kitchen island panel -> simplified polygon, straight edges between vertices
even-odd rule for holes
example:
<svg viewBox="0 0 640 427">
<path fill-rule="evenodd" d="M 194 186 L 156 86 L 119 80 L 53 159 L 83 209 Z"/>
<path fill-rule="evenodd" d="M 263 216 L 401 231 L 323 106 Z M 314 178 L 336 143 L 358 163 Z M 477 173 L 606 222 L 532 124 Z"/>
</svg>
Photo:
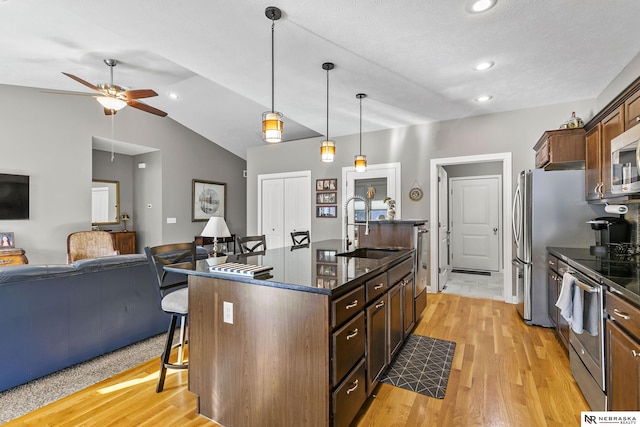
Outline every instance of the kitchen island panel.
<svg viewBox="0 0 640 427">
<path fill-rule="evenodd" d="M 329 402 L 330 398 L 329 377 L 329 297 L 325 295 L 250 284 L 218 278 L 193 275 L 189 277 L 190 330 L 189 389 L 199 396 L 199 413 L 225 426 L 303 425 L 314 426 L 325 426 L 329 424 Z M 224 301 L 233 304 L 233 324 L 224 322 Z"/>
</svg>

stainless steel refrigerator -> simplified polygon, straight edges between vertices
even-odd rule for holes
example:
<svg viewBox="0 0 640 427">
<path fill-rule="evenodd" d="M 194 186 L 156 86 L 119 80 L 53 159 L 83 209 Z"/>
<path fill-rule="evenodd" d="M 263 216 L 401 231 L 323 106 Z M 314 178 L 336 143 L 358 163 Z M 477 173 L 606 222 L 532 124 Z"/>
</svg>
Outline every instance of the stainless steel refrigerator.
<svg viewBox="0 0 640 427">
<path fill-rule="evenodd" d="M 517 308 L 525 323 L 549 327 L 553 326 L 549 317 L 547 299 L 547 247 L 588 247 L 594 244 L 595 236 L 587 221 L 602 214 L 603 208 L 598 205 L 589 205 L 585 200 L 585 179 L 584 170 L 545 171 L 540 169 L 520 171 L 515 189 L 512 222 L 516 257 L 513 260 L 513 282 L 516 287 L 518 301 Z"/>
</svg>

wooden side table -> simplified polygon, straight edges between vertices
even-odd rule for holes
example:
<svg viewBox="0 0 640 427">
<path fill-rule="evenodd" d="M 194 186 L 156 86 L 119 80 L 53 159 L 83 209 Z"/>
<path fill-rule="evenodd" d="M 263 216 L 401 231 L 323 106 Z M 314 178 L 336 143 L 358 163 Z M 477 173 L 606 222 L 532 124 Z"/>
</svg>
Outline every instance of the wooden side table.
<svg viewBox="0 0 640 427">
<path fill-rule="evenodd" d="M 28 264 L 28 260 L 23 249 L 19 248 L 10 248 L 8 249 L 0 249 L 0 266 L 6 266 L 17 265 Z"/>
<path fill-rule="evenodd" d="M 136 231 L 115 231 L 111 233 L 114 244 L 115 249 L 118 250 L 121 255 L 128 254 L 136 254 Z"/>
</svg>

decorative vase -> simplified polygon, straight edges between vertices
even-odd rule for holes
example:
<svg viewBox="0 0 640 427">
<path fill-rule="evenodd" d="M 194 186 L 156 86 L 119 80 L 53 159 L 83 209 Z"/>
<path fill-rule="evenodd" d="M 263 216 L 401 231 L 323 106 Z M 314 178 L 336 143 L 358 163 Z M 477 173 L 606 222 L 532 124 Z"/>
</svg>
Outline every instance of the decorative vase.
<svg viewBox="0 0 640 427">
<path fill-rule="evenodd" d="M 387 219 L 390 220 L 394 220 L 395 216 L 395 209 L 394 207 L 391 207 L 387 208 Z"/>
</svg>

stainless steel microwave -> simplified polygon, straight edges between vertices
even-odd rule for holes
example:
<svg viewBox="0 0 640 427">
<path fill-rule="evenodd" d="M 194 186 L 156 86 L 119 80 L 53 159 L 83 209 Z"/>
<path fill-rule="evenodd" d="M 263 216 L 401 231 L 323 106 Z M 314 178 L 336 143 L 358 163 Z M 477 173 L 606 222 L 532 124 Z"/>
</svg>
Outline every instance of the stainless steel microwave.
<svg viewBox="0 0 640 427">
<path fill-rule="evenodd" d="M 640 177 L 639 173 L 640 157 L 639 147 L 640 145 L 640 125 L 637 125 L 611 140 L 611 192 L 617 194 L 640 193 Z"/>
</svg>

